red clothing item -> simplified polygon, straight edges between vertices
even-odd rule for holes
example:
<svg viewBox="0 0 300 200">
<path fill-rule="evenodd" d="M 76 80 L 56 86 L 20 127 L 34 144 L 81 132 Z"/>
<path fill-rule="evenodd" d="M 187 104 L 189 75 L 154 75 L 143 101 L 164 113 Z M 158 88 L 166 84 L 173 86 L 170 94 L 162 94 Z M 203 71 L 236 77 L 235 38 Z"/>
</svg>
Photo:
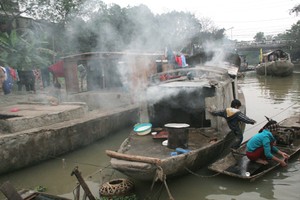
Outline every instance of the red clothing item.
<svg viewBox="0 0 300 200">
<path fill-rule="evenodd" d="M 255 161 L 260 158 L 261 159 L 266 160 L 266 156 L 264 154 L 264 149 L 263 147 L 259 147 L 261 148 L 257 148 L 254 152 L 246 152 L 247 157 L 252 161 Z"/>
<path fill-rule="evenodd" d="M 260 159 L 267 160 L 267 159 L 264 152 L 264 148 L 263 146 L 258 148 L 253 152 L 248 152 L 247 150 L 246 155 L 249 159 L 249 160 L 253 161 L 257 161 L 255 160 Z M 270 144 L 271 148 L 273 148 L 271 147 L 275 144 L 273 143 Z"/>
<path fill-rule="evenodd" d="M 179 67 L 182 67 L 182 61 L 181 56 L 177 56 L 176 54 L 175 59 L 175 60 Z"/>
<path fill-rule="evenodd" d="M 10 73 L 13 79 L 13 80 L 17 80 L 17 76 L 16 71 L 12 68 L 10 66 Z"/>
<path fill-rule="evenodd" d="M 59 61 L 56 63 L 48 67 L 48 70 L 53 73 L 56 77 L 64 77 L 64 66 L 63 68 L 64 64 L 62 59 L 61 61 Z"/>
</svg>

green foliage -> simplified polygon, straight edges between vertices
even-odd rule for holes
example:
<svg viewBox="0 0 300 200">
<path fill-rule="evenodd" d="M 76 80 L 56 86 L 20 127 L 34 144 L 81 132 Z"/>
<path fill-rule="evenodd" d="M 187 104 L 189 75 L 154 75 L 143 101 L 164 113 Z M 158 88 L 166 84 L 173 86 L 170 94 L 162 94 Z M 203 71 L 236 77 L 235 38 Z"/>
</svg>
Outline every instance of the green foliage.
<svg viewBox="0 0 300 200">
<path fill-rule="evenodd" d="M 290 13 L 296 13 L 296 15 L 298 15 L 300 11 L 300 4 L 297 4 L 299 5 L 295 5 L 291 10 Z"/>
<path fill-rule="evenodd" d="M 260 32 L 256 33 L 256 34 L 253 39 L 257 42 L 262 42 L 266 40 L 263 32 Z"/>
<path fill-rule="evenodd" d="M 43 48 L 43 42 L 38 40 L 35 36 L 37 36 L 34 33 L 28 30 L 23 35 L 19 35 L 16 30 L 12 30 L 10 34 L 6 33 L 0 33 L 0 60 L 3 64 L 8 65 L 17 69 L 31 69 L 35 67 L 40 67 L 51 63 L 45 59 L 45 55 L 54 54 L 54 52 L 47 48 Z"/>
<path fill-rule="evenodd" d="M 183 47 L 190 43 L 190 41 L 194 39 L 196 42 L 195 37 L 199 36 L 202 27 L 200 22 L 195 16 L 195 15 L 188 12 L 181 12 L 173 11 L 168 13 L 157 16 L 158 26 L 158 30 L 160 30 L 161 35 L 161 39 L 160 43 L 163 43 L 164 46 L 171 45 L 174 49 L 178 49 Z"/>
<path fill-rule="evenodd" d="M 22 12 L 24 12 L 36 19 L 42 19 L 51 22 L 60 23 L 64 24 L 68 22 L 70 20 L 79 12 L 80 6 L 82 4 L 87 0 L 57 0 L 53 1 L 45 0 L 19 0 L 20 7 L 22 10 Z"/>
<path fill-rule="evenodd" d="M 300 21 L 299 21 L 290 28 L 292 29 L 287 30 L 286 33 L 281 35 L 281 38 L 289 42 L 290 47 L 290 51 L 291 57 L 293 60 L 298 59 L 300 59 Z"/>
<path fill-rule="evenodd" d="M 224 38 L 224 29 L 212 29 L 212 31 L 202 31 L 202 25 L 199 19 L 193 14 L 189 12 L 180 12 L 174 11 L 155 16 L 148 7 L 142 4 L 137 6 L 122 8 L 116 4 L 107 5 L 102 1 L 93 0 L 89 1 L 85 0 L 59 0 L 55 1 L 43 0 L 18 0 L 20 7 L 18 15 L 22 13 L 26 13 L 36 19 L 42 19 L 42 21 L 33 21 L 28 29 L 32 30 L 32 34 L 28 34 L 28 30 L 24 35 L 24 30 L 16 32 L 11 35 L 10 31 L 5 35 L 0 36 L 3 39 L 1 44 L 0 55 L 0 60 L 18 68 L 30 68 L 34 66 L 42 66 L 49 65 L 54 58 L 54 54 L 56 59 L 71 54 L 83 52 L 102 51 L 122 51 L 126 50 L 151 51 L 162 51 L 166 46 L 170 45 L 174 51 L 179 51 L 184 47 L 193 44 L 201 45 L 208 40 L 214 41 Z M 15 5 L 6 6 L 4 11 L 14 13 Z M 4 9 L 3 5 L 0 9 Z"/>
<path fill-rule="evenodd" d="M 43 186 L 36 186 L 34 190 L 38 192 L 46 192 L 47 189 Z"/>
</svg>

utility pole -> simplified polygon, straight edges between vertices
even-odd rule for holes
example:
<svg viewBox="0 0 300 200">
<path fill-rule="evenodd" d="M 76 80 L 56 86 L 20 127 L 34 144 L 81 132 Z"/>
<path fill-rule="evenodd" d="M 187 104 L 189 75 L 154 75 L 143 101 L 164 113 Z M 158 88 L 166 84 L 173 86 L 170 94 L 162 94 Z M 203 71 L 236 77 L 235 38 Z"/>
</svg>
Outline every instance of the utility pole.
<svg viewBox="0 0 300 200">
<path fill-rule="evenodd" d="M 231 30 L 231 35 L 230 39 L 232 40 L 232 29 L 235 27 L 231 27 L 227 29 L 226 28 L 226 32 L 227 30 Z"/>
</svg>

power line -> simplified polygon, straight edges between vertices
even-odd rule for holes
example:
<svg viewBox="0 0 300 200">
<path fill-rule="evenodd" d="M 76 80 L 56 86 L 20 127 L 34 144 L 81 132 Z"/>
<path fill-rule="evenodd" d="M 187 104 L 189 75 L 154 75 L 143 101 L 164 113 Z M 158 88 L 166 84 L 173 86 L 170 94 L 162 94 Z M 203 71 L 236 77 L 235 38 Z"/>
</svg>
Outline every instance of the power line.
<svg viewBox="0 0 300 200">
<path fill-rule="evenodd" d="M 247 23 L 251 23 L 264 22 L 275 21 L 286 20 L 290 20 L 293 18 L 276 18 L 278 19 L 273 19 L 259 20 L 243 21 L 217 21 L 215 22 L 222 23 L 244 23 L 242 24 Z"/>
</svg>

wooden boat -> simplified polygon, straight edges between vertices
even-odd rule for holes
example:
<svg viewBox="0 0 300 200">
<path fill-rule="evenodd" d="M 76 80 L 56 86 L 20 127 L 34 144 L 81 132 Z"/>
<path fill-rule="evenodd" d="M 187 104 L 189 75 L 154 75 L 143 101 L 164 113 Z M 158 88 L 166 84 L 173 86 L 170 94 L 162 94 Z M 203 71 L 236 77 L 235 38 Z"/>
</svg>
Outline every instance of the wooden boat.
<svg viewBox="0 0 300 200">
<path fill-rule="evenodd" d="M 156 74 L 150 78 L 151 82 L 147 90 L 147 98 L 148 118 L 152 125 L 152 133 L 142 136 L 132 131 L 129 136 L 121 145 L 117 151 L 106 150 L 107 155 L 111 157 L 111 166 L 115 169 L 135 179 L 146 180 L 152 180 L 156 177 L 173 177 L 187 173 L 190 170 L 196 170 L 212 162 L 226 149 L 228 149 L 232 140 L 233 134 L 227 134 L 230 132 L 227 123 L 219 117 L 215 117 L 208 113 L 206 108 L 222 109 L 230 105 L 231 101 L 237 97 L 244 105 L 244 97 L 242 91 L 238 88 L 236 75 L 238 68 L 230 69 L 208 66 L 197 66 L 193 68 L 180 69 Z M 167 126 L 169 124 L 176 124 L 173 127 Z M 168 140 L 167 146 L 162 145 Z M 176 128 L 177 124 L 184 125 Z M 156 131 L 158 135 L 151 135 Z M 244 112 L 245 107 L 241 108 Z"/>
<path fill-rule="evenodd" d="M 70 200 L 72 199 L 62 197 L 55 195 L 42 192 L 31 191 L 27 191 L 29 192 L 23 194 L 22 196 L 25 197 L 22 199 L 27 200 L 41 200 L 39 199 L 44 200 L 42 199 L 51 200 Z"/>
<path fill-rule="evenodd" d="M 223 174 L 242 179 L 253 181 L 280 166 L 279 162 L 273 161 L 269 161 L 269 164 L 265 165 L 250 161 L 245 154 L 246 150 L 246 141 L 236 152 L 232 152 L 228 154 L 224 157 L 211 164 L 208 168 L 213 171 Z M 278 124 L 281 126 L 279 134 L 281 139 L 277 141 L 278 145 L 277 146 L 280 150 L 287 153 L 292 158 L 300 149 L 300 116 L 287 118 Z"/>
<path fill-rule="evenodd" d="M 294 65 L 292 62 L 289 54 L 281 50 L 276 50 L 262 55 L 262 61 L 257 65 L 255 69 L 257 74 L 259 75 L 263 75 L 282 76 L 288 76 L 292 74 L 293 73 Z"/>
<path fill-rule="evenodd" d="M 0 191 L 6 196 L 7 200 L 72 200 L 67 198 L 66 198 L 55 195 L 42 192 L 39 192 L 31 190 L 22 190 L 18 192 L 14 187 L 9 181 L 7 181 L 0 186 Z"/>
<path fill-rule="evenodd" d="M 251 71 L 255 70 L 255 68 L 248 65 L 247 58 L 246 60 L 246 55 L 240 55 L 241 63 L 239 67 L 239 72 L 244 72 Z"/>
<path fill-rule="evenodd" d="M 45 190 L 46 189 L 42 187 L 38 187 L 38 191 L 25 189 L 18 191 L 15 188 L 9 181 L 5 181 L 0 187 L 0 190 L 8 200 L 71 200 L 71 199 L 43 192 L 40 192 Z M 87 198 L 86 197 L 90 200 L 96 200 L 96 199 L 93 195 L 82 177 L 80 172 L 79 171 L 77 165 L 73 170 L 71 174 L 73 176 L 74 174 L 78 181 L 78 183 L 73 192 L 74 196 L 74 199 L 78 200 L 81 196 L 80 195 L 81 186 L 84 192 L 82 199 Z M 115 191 L 109 191 L 112 193 Z"/>
</svg>

